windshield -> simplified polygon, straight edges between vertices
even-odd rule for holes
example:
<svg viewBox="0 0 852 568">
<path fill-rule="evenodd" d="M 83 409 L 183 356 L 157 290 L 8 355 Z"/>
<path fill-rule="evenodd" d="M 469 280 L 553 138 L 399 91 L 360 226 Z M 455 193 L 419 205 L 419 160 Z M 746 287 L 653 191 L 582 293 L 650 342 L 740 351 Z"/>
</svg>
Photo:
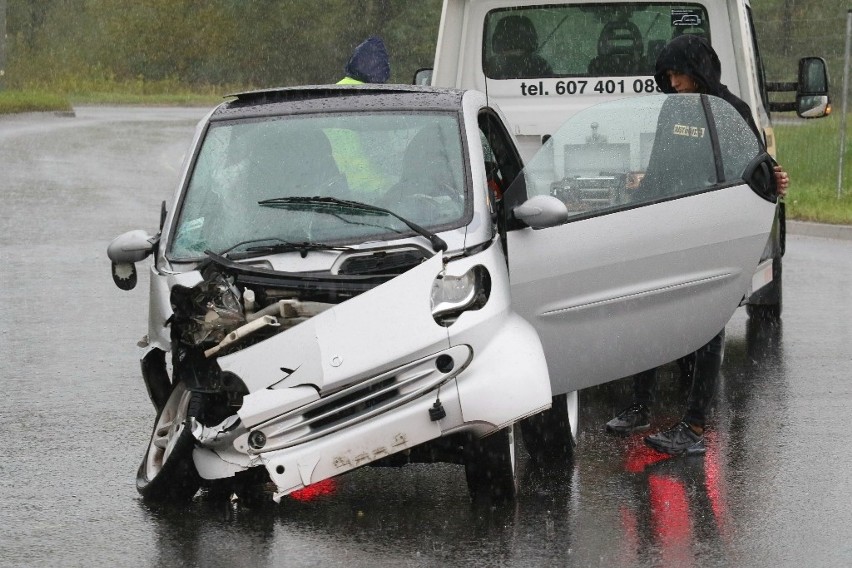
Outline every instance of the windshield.
<svg viewBox="0 0 852 568">
<path fill-rule="evenodd" d="M 542 77 L 587 77 L 653 75 L 656 57 L 664 45 L 674 37 L 685 33 L 700 34 L 710 40 L 710 30 L 705 9 L 702 5 L 678 2 L 620 3 L 608 2 L 599 4 L 545 5 L 493 10 L 486 15 L 483 42 L 483 66 L 486 77 L 493 79 L 522 79 Z M 633 92 L 649 92 L 640 82 L 639 87 L 633 86 Z M 585 85 L 567 87 L 585 89 Z"/>
<path fill-rule="evenodd" d="M 570 218 L 581 218 L 614 210 L 702 192 L 741 181 L 748 165 L 763 149 L 753 132 L 739 113 L 723 99 L 706 95 L 674 94 L 622 99 L 590 107 L 572 117 L 545 143 L 506 193 L 507 201 L 514 206 L 533 195 L 553 195 L 567 204 Z M 718 150 L 714 150 L 714 136 L 718 142 Z"/>
<path fill-rule="evenodd" d="M 416 233 L 406 221 L 435 232 L 463 225 L 466 209 L 465 172 L 458 116 L 451 113 L 372 113 L 278 116 L 212 123 L 206 133 L 183 198 L 174 236 L 169 247 L 169 258 L 176 260 L 198 259 L 206 252 L 239 252 L 253 247 L 283 243 L 337 245 L 398 238 Z M 386 209 L 389 213 L 364 208 L 344 206 L 327 207 L 271 207 L 258 202 L 297 197 L 319 197 L 358 202 Z"/>
</svg>

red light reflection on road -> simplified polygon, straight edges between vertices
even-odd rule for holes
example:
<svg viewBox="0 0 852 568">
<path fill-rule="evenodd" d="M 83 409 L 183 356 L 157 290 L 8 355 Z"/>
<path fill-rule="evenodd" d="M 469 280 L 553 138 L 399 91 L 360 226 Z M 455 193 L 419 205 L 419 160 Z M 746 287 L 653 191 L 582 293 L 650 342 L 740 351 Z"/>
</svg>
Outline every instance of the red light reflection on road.
<svg viewBox="0 0 852 568">
<path fill-rule="evenodd" d="M 308 502 L 316 499 L 322 496 L 334 493 L 336 489 L 336 484 L 333 478 L 330 478 L 313 484 L 289 494 L 289 497 L 299 501 Z"/>
<path fill-rule="evenodd" d="M 629 449 L 625 462 L 625 470 L 631 473 L 642 473 L 647 467 L 656 463 L 670 458 L 670 456 L 660 453 L 645 445 L 641 443 L 632 445 Z"/>
<path fill-rule="evenodd" d="M 703 457 L 689 458 L 675 457 L 655 451 L 644 444 L 640 436 L 631 441 L 625 455 L 624 470 L 632 478 L 631 483 L 647 486 L 647 493 L 641 490 L 634 494 L 637 499 L 623 503 L 619 509 L 622 528 L 621 557 L 625 565 L 635 564 L 641 556 L 644 548 L 650 546 L 657 551 L 661 565 L 684 567 L 695 565 L 697 560 L 692 546 L 695 530 L 694 523 L 701 523 L 710 513 L 719 535 L 724 539 L 727 535 L 727 501 L 725 491 L 724 458 L 717 432 L 707 432 L 707 452 Z M 694 467 L 680 467 L 677 462 L 662 468 L 654 466 L 666 460 L 701 460 L 698 472 Z"/>
<path fill-rule="evenodd" d="M 691 551 L 692 531 L 686 490 L 681 482 L 668 476 L 656 475 L 649 475 L 648 482 L 652 524 L 655 538 L 660 547 L 663 566 L 674 566 L 683 567 L 691 565 L 693 560 Z"/>
<path fill-rule="evenodd" d="M 722 457 L 719 450 L 720 442 L 714 430 L 706 434 L 707 451 L 704 463 L 705 485 L 706 490 L 720 535 L 724 537 L 728 537 L 726 517 L 727 505 L 722 464 Z"/>
</svg>

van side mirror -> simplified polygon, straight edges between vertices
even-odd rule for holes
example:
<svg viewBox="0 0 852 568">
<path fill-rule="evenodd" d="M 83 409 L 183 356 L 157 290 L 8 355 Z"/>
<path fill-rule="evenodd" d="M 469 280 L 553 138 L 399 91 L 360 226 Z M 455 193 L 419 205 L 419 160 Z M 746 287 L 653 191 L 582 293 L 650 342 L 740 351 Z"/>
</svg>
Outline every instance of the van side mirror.
<svg viewBox="0 0 852 568">
<path fill-rule="evenodd" d="M 796 92 L 795 102 L 785 101 L 774 101 L 769 103 L 769 110 L 775 112 L 782 112 L 795 111 L 800 118 L 819 118 L 831 114 L 831 105 L 828 92 L 829 83 L 826 65 L 824 59 L 817 57 L 803 57 L 799 62 L 798 82 L 767 83 L 766 87 L 769 92 Z"/>
<path fill-rule="evenodd" d="M 431 68 L 421 68 L 416 71 L 412 84 L 417 85 L 426 86 L 430 86 L 432 81 L 433 69 Z"/>
<path fill-rule="evenodd" d="M 799 70 L 796 97 L 796 109 L 797 115 L 803 118 L 816 118 L 828 115 L 831 111 L 828 90 L 828 77 L 826 65 L 824 59 L 817 57 L 804 57 L 799 62 Z"/>
</svg>

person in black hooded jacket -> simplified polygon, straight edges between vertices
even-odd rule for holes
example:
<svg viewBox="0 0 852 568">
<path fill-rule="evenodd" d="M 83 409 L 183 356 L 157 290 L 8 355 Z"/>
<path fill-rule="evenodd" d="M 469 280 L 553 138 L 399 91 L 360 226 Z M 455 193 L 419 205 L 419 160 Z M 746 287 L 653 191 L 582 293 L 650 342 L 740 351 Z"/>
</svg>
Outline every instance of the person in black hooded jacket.
<svg viewBox="0 0 852 568">
<path fill-rule="evenodd" d="M 732 93 L 721 81 L 721 63 L 714 49 L 703 36 L 687 34 L 674 38 L 662 49 L 657 58 L 655 66 L 655 82 L 662 92 L 669 94 L 678 93 L 702 93 L 718 97 L 726 101 L 737 110 L 752 130 L 761 145 L 765 147 L 765 141 L 753 118 L 750 107 L 741 99 Z M 784 197 L 789 185 L 789 176 L 780 165 L 775 165 L 775 175 L 778 195 Z"/>
<path fill-rule="evenodd" d="M 383 40 L 377 36 L 370 36 L 356 47 L 344 68 L 345 76 L 337 84 L 379 84 L 386 83 L 390 77 L 390 66 L 388 54 Z"/>
<path fill-rule="evenodd" d="M 737 110 L 752 130 L 763 147 L 764 140 L 753 119 L 749 106 L 731 92 L 721 81 L 721 63 L 716 53 L 705 38 L 695 35 L 682 35 L 670 40 L 657 57 L 654 77 L 659 88 L 665 93 L 701 93 L 722 98 Z M 724 351 L 724 327 L 714 338 L 694 353 L 678 361 L 682 371 L 692 376 L 686 411 L 682 420 L 669 429 L 645 438 L 645 443 L 656 450 L 671 454 L 699 455 L 705 453 L 704 431 L 707 413 L 715 391 Z M 654 400 L 654 390 L 657 372 L 656 367 L 633 376 L 633 403 L 606 424 L 606 431 L 623 435 L 650 428 L 650 407 Z M 781 196 L 785 196 L 790 178 L 782 167 L 775 165 L 776 192 Z M 643 182 L 648 187 L 654 183 L 647 175 Z M 643 189 L 641 184 L 637 192 Z"/>
</svg>

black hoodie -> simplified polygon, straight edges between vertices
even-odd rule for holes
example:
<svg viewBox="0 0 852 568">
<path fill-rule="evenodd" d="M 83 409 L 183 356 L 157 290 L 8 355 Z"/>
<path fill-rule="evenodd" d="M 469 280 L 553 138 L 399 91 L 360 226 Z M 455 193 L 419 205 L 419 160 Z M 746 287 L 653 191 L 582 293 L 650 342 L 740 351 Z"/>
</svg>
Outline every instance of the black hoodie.
<svg viewBox="0 0 852 568">
<path fill-rule="evenodd" d="M 763 145 L 764 140 L 753 119 L 750 108 L 746 103 L 736 96 L 721 82 L 721 64 L 717 54 L 708 42 L 701 36 L 686 34 L 673 39 L 662 49 L 657 58 L 654 78 L 660 89 L 665 93 L 675 93 L 666 74 L 669 70 L 688 75 L 698 83 L 700 92 L 721 98 L 733 106 L 744 119 Z"/>
<path fill-rule="evenodd" d="M 657 126 L 657 132 L 645 175 L 637 189 L 633 193 L 633 201 L 644 201 L 680 195 L 694 191 L 713 183 L 718 177 L 709 138 L 702 136 L 685 136 L 675 130 L 680 126 L 704 124 L 706 118 L 702 109 L 696 106 L 694 95 L 670 96 L 661 110 Z M 671 40 L 662 50 L 656 59 L 655 79 L 661 90 L 669 95 L 677 93 L 670 82 L 667 72 L 672 71 L 690 76 L 698 84 L 698 92 L 708 96 L 716 96 L 726 101 L 738 111 L 756 137 L 756 142 L 761 148 L 765 147 L 747 104 L 733 94 L 720 82 L 721 66 L 718 56 L 705 39 L 694 35 L 684 35 Z"/>
<path fill-rule="evenodd" d="M 386 83 L 390 76 L 390 66 L 388 54 L 383 40 L 376 36 L 371 36 L 356 47 L 344 70 L 347 77 L 354 79 L 363 83 Z"/>
</svg>

